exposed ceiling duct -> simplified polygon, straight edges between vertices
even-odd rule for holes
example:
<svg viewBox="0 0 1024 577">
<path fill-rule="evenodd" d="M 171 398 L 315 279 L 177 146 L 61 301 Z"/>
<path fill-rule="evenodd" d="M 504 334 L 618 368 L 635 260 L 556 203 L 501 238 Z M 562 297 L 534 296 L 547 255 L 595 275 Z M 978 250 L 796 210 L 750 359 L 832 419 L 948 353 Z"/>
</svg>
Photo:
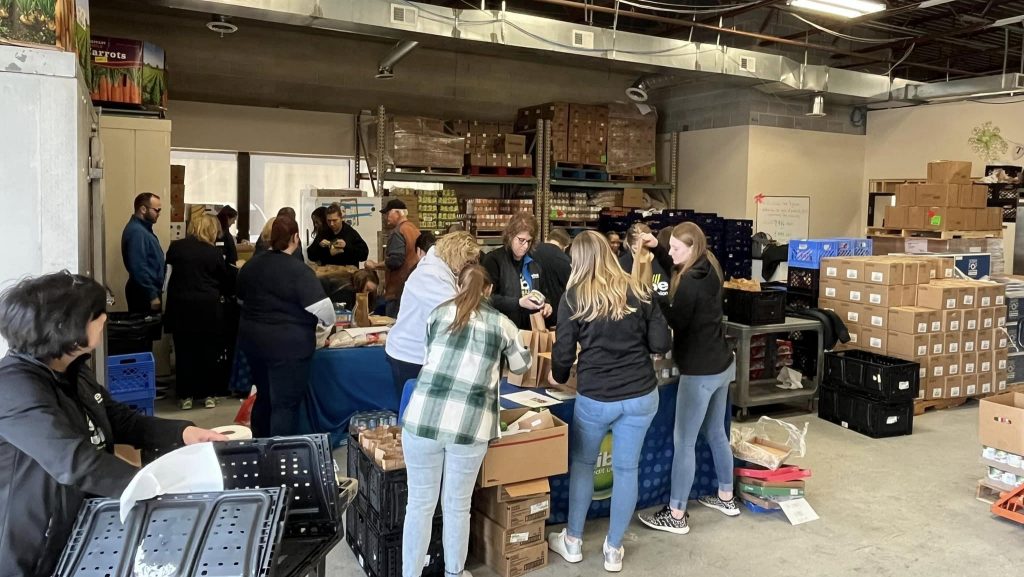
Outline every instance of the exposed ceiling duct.
<svg viewBox="0 0 1024 577">
<path fill-rule="evenodd" d="M 1024 74 L 1013 73 L 992 76 L 909 86 L 905 87 L 902 94 L 894 94 L 895 99 L 917 102 L 934 103 L 961 100 L 972 98 L 981 98 L 1007 96 L 1012 96 L 1016 94 L 1024 94 Z"/>
<path fill-rule="evenodd" d="M 402 40 L 397 43 L 390 53 L 381 60 L 378 65 L 377 79 L 390 79 L 394 77 L 393 67 L 402 59 L 415 49 L 419 44 L 419 42 L 410 40 Z"/>
<path fill-rule="evenodd" d="M 766 92 L 790 96 L 826 94 L 846 102 L 866 104 L 898 101 L 927 102 L 948 97 L 935 95 L 960 90 L 964 96 L 990 95 L 990 78 L 924 85 L 906 80 L 826 66 L 804 64 L 783 56 L 723 46 L 600 28 L 513 12 L 454 9 L 399 0 L 246 0 L 150 0 L 157 5 L 314 28 L 390 38 L 400 42 L 391 55 L 397 60 L 419 45 L 501 55 L 510 51 L 579 61 L 598 60 L 648 72 L 629 88 L 633 101 L 648 93 L 695 77 L 721 75 Z M 999 77 L 1001 84 L 1022 91 L 1016 80 Z M 973 81 L 986 88 L 981 92 L 968 88 Z M 542 0 L 565 5 L 574 3 L 568 0 Z"/>
</svg>

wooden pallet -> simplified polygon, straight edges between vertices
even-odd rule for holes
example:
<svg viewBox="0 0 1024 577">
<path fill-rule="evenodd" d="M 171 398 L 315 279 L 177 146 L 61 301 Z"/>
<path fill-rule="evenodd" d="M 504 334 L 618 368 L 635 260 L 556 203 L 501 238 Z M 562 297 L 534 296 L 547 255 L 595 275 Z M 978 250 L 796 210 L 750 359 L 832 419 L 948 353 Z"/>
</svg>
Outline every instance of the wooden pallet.
<svg viewBox="0 0 1024 577">
<path fill-rule="evenodd" d="M 580 169 L 601 171 L 602 172 L 606 172 L 607 166 L 603 164 L 579 163 L 560 161 L 556 161 L 554 164 L 556 168 Z"/>
<path fill-rule="evenodd" d="M 552 169 L 552 178 L 562 180 L 604 181 L 608 181 L 608 174 L 602 170 L 579 168 L 556 167 Z"/>
<path fill-rule="evenodd" d="M 1006 490 L 994 486 L 987 478 L 978 479 L 976 490 L 976 499 L 990 505 L 994 504 Z"/>
<path fill-rule="evenodd" d="M 876 237 L 903 238 L 926 238 L 946 240 L 959 239 L 1002 238 L 1002 230 L 994 231 L 944 231 L 905 229 L 883 228 L 873 227 L 867 229 L 867 236 Z"/>
<path fill-rule="evenodd" d="M 394 172 L 403 173 L 437 174 L 442 175 L 462 175 L 463 169 L 462 167 L 455 168 L 453 167 L 428 167 L 407 166 L 403 167 L 395 167 Z"/>
<path fill-rule="evenodd" d="M 656 177 L 652 175 L 629 175 L 609 174 L 609 180 L 615 182 L 640 182 L 647 183 L 656 182 Z"/>
<path fill-rule="evenodd" d="M 469 166 L 467 174 L 473 176 L 487 176 L 510 177 L 522 177 L 526 178 L 534 176 L 532 167 L 480 166 Z"/>
<path fill-rule="evenodd" d="M 939 410 L 947 409 L 962 406 L 968 401 L 967 397 L 962 398 L 927 400 L 917 400 L 914 404 L 914 416 L 922 416 L 927 411 L 932 409 Z"/>
</svg>

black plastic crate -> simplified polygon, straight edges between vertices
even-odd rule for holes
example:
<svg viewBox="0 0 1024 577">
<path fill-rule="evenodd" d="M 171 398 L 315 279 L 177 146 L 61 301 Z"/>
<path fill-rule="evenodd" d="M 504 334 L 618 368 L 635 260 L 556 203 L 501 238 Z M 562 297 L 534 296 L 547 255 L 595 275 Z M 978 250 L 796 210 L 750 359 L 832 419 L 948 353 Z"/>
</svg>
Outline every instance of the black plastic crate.
<svg viewBox="0 0 1024 577">
<path fill-rule="evenodd" d="M 988 186 L 988 192 L 987 199 L 991 201 L 1016 201 L 1019 197 L 1018 189 L 1019 185 L 1014 183 L 990 183 Z"/>
<path fill-rule="evenodd" d="M 106 326 L 107 338 L 107 355 L 120 355 L 147 352 L 152 352 L 153 342 L 162 338 L 162 324 L 161 315 L 123 312 L 113 312 L 108 314 L 108 321 Z"/>
<path fill-rule="evenodd" d="M 1016 222 L 1017 216 L 1017 205 L 1007 206 L 1003 207 L 1003 223 L 1012 223 Z"/>
<path fill-rule="evenodd" d="M 729 321 L 750 326 L 779 323 L 784 322 L 785 300 L 786 296 L 784 291 L 772 290 L 765 290 L 757 292 L 734 289 L 725 289 L 724 294 L 725 301 L 723 309 Z"/>
<path fill-rule="evenodd" d="M 819 269 L 802 268 L 792 266 L 788 267 L 787 280 L 788 287 L 807 291 L 811 291 L 816 295 L 819 289 L 820 273 Z"/>
<path fill-rule="evenodd" d="M 408 478 L 406 468 L 389 471 L 383 471 L 355 442 L 350 442 L 350 449 L 357 453 L 359 494 L 365 501 L 367 508 L 380 518 L 380 523 L 384 531 L 399 529 L 403 526 L 408 498 Z M 434 516 L 439 517 L 441 513 L 440 501 Z"/>
<path fill-rule="evenodd" d="M 797 289 L 788 289 L 786 292 L 786 304 L 787 308 L 800 309 L 818 308 L 818 296 L 816 291 L 805 291 Z"/>
<path fill-rule="evenodd" d="M 911 401 L 918 397 L 920 385 L 920 367 L 918 363 L 858 350 L 850 350 L 839 352 L 826 352 L 823 382 L 832 386 L 850 390 L 877 400 L 888 402 Z"/>
<path fill-rule="evenodd" d="M 303 537 L 340 535 L 341 522 L 338 509 L 338 487 L 328 435 L 323 434 L 281 437 L 214 443 L 223 472 L 225 489 L 243 489 L 283 486 L 289 488 L 289 506 L 285 530 L 288 537 Z"/>
<path fill-rule="evenodd" d="M 287 507 L 287 490 L 281 487 L 237 491 L 167 495 L 137 503 L 122 526 L 119 518 L 120 502 L 115 499 L 90 499 L 84 503 L 55 573 L 56 577 L 105 577 L 129 575 L 164 575 L 158 568 L 171 567 L 176 577 L 196 577 L 214 575 L 221 577 L 264 577 L 269 575 L 282 535 L 282 527 Z"/>
<path fill-rule="evenodd" d="M 377 518 L 371 510 L 362 510 L 358 507 L 350 507 L 347 514 L 346 528 L 349 533 L 348 543 L 356 557 L 357 561 L 369 577 L 402 577 L 402 527 L 395 530 L 382 532 Z M 439 518 L 432 523 L 431 538 L 422 573 L 422 577 L 432 577 L 444 574 L 443 538 L 443 528 Z"/>
<path fill-rule="evenodd" d="M 913 434 L 914 403 L 912 400 L 895 403 L 880 401 L 850 392 L 823 385 L 819 390 L 818 417 L 825 420 L 873 438 L 881 438 Z"/>
</svg>

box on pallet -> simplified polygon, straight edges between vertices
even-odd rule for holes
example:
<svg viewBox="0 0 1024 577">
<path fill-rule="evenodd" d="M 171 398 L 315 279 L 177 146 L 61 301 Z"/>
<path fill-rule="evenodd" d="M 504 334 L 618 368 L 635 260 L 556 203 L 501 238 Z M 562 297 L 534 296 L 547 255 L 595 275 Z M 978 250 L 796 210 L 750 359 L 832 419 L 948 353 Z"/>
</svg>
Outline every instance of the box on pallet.
<svg viewBox="0 0 1024 577">
<path fill-rule="evenodd" d="M 967 161 L 934 161 L 928 163 L 927 170 L 927 182 L 934 183 L 971 184 L 971 175 L 972 163 Z"/>
<path fill-rule="evenodd" d="M 1009 393 L 981 399 L 979 409 L 979 441 L 983 446 L 990 447 L 1016 454 L 1024 454 L 1024 393 Z"/>
</svg>

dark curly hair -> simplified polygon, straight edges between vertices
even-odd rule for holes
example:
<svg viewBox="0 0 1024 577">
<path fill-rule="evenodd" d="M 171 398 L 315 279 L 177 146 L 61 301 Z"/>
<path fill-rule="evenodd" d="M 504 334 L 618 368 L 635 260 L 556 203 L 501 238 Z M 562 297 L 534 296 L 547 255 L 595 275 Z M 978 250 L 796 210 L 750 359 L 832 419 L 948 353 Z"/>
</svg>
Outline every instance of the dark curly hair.
<svg viewBox="0 0 1024 577">
<path fill-rule="evenodd" d="M 107 290 L 89 277 L 63 272 L 23 279 L 0 294 L 0 334 L 7 342 L 12 351 L 31 356 L 44 362 L 60 358 L 88 344 L 87 324 L 106 313 Z"/>
</svg>

